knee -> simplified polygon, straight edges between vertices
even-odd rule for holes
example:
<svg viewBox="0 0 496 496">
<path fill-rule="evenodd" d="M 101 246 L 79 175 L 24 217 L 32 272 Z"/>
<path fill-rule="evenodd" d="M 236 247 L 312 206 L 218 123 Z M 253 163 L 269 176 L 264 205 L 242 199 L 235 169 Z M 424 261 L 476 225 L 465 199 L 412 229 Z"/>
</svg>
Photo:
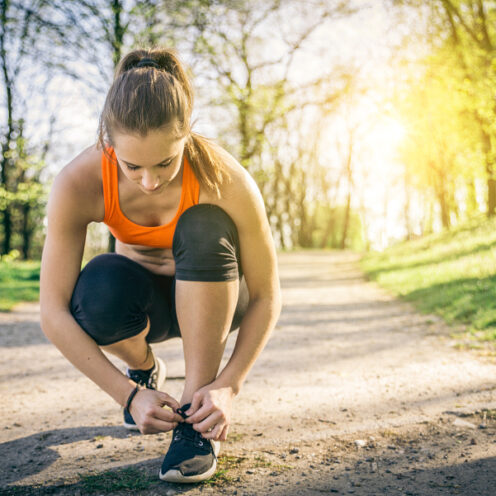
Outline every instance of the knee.
<svg viewBox="0 0 496 496">
<path fill-rule="evenodd" d="M 72 295 L 70 308 L 72 314 L 81 327 L 101 345 L 106 345 L 134 335 L 142 331 L 147 321 L 147 316 L 144 310 L 144 302 L 150 289 L 146 282 L 146 276 L 135 262 L 121 255 L 108 253 L 95 257 L 84 267 L 79 276 Z"/>
<path fill-rule="evenodd" d="M 240 259 L 240 251 L 238 234 L 236 226 L 230 216 L 221 208 L 212 204 L 198 204 L 186 210 L 178 220 L 173 240 L 173 252 L 176 268 L 176 279 L 181 280 L 204 281 L 223 281 L 241 278 L 242 274 Z"/>
</svg>

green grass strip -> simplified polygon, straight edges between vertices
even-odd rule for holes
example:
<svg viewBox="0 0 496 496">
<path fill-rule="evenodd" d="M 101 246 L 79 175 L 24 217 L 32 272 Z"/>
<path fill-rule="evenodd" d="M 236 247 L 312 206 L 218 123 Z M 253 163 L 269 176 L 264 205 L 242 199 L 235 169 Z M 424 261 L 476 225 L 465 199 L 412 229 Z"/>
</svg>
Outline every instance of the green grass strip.
<svg viewBox="0 0 496 496">
<path fill-rule="evenodd" d="M 469 330 L 481 340 L 496 341 L 496 219 L 487 220 L 479 217 L 453 230 L 431 235 L 420 239 L 398 244 L 380 253 L 369 253 L 362 258 L 361 265 L 368 277 L 402 298 L 413 303 L 420 310 L 426 313 L 434 313 L 441 316 L 449 323 L 462 323 L 468 325 Z"/>
<path fill-rule="evenodd" d="M 39 293 L 40 261 L 0 261 L 0 311 L 10 311 L 17 303 L 26 301 L 30 302 L 39 300 Z"/>
</svg>

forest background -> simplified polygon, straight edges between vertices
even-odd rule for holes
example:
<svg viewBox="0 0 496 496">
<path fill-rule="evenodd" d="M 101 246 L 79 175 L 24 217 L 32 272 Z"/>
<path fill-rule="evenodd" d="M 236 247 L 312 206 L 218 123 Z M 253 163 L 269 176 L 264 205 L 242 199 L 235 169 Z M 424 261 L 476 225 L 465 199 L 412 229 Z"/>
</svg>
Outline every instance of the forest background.
<svg viewBox="0 0 496 496">
<path fill-rule="evenodd" d="M 460 257 L 460 253 L 477 253 L 475 284 L 487 296 L 487 287 L 480 281 L 493 282 L 496 267 L 491 238 L 496 207 L 496 2 L 480 0 L 146 0 L 0 0 L 0 256 L 1 308 L 8 309 L 14 300 L 36 299 L 40 259 L 46 228 L 45 208 L 51 182 L 59 170 L 96 139 L 97 119 L 120 57 L 137 46 L 174 46 L 191 69 L 196 92 L 195 130 L 215 139 L 233 154 L 254 178 L 262 193 L 276 244 L 280 250 L 301 248 L 383 250 L 399 241 L 423 242 L 402 252 L 405 258 L 391 266 L 393 255 L 369 256 L 363 264 L 368 273 L 400 294 L 413 294 L 420 286 L 439 289 L 438 283 L 421 274 L 419 267 L 441 274 L 440 262 Z M 113 247 L 105 225 L 93 224 L 88 231 L 84 261 Z M 496 322 L 496 311 L 490 304 L 490 314 L 481 325 L 492 330 Z M 438 242 L 453 251 L 427 255 L 428 249 Z M 380 278 L 404 269 L 400 283 Z M 469 236 L 472 246 L 458 233 L 478 228 L 479 236 Z M 413 269 L 420 285 L 404 289 Z M 473 315 L 480 302 L 468 301 Z M 423 263 L 411 258 L 423 253 Z"/>
</svg>

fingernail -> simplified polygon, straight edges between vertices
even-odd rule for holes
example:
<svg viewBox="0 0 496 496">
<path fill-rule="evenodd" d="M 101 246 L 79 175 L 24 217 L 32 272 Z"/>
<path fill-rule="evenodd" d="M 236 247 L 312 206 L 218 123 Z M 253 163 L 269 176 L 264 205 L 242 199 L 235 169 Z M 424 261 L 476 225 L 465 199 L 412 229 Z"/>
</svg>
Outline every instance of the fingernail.
<svg viewBox="0 0 496 496">
<path fill-rule="evenodd" d="M 190 409 L 186 411 L 185 414 L 187 415 L 191 415 L 192 414 L 192 410 Z"/>
</svg>

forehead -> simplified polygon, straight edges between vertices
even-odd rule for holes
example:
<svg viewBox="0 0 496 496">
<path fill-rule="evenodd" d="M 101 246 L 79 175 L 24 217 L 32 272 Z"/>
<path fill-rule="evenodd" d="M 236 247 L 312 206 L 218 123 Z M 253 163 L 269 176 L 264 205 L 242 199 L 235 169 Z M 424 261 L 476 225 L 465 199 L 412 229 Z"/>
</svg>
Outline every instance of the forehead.
<svg viewBox="0 0 496 496">
<path fill-rule="evenodd" d="M 114 133 L 112 137 L 113 139 L 115 153 L 118 159 L 133 164 L 145 167 L 149 167 L 153 166 L 182 153 L 184 147 L 185 139 L 177 136 L 177 134 L 167 129 L 148 132 L 146 136 L 140 136 L 135 134 L 119 133 Z"/>
</svg>

